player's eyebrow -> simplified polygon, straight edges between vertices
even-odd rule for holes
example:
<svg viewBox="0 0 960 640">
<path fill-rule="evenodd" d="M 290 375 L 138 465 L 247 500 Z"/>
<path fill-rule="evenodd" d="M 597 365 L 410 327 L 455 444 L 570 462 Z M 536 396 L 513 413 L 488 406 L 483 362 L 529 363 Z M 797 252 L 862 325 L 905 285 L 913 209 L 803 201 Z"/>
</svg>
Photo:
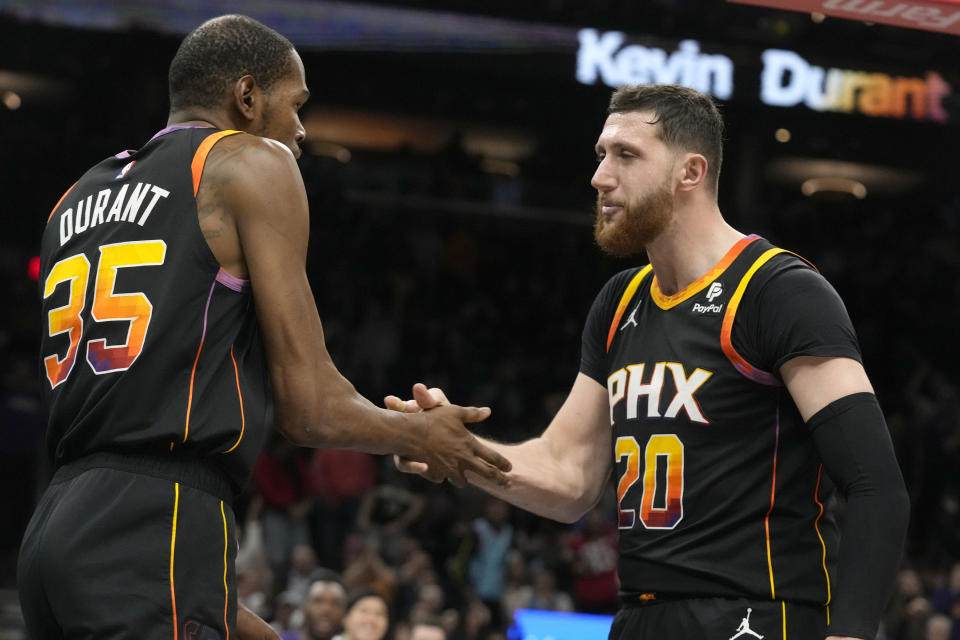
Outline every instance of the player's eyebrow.
<svg viewBox="0 0 960 640">
<path fill-rule="evenodd" d="M 598 141 L 595 146 L 595 152 L 599 155 L 605 152 L 608 146 L 614 149 L 618 148 L 616 142 L 611 142 L 607 145 L 600 141 Z"/>
<path fill-rule="evenodd" d="M 635 155 L 644 155 L 641 149 L 633 145 L 617 140 L 612 140 L 608 146 L 612 151 L 625 150 Z M 606 152 L 606 148 L 602 143 L 598 141 L 595 146 L 595 154 L 600 155 Z"/>
</svg>

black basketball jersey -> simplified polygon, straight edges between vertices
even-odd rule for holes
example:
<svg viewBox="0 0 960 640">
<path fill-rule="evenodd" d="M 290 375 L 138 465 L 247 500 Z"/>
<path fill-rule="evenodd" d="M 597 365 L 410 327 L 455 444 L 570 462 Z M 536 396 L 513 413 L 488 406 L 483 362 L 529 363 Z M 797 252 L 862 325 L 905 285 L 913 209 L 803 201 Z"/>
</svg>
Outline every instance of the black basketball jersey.
<svg viewBox="0 0 960 640">
<path fill-rule="evenodd" d="M 47 444 L 56 466 L 101 451 L 196 457 L 226 473 L 236 489 L 245 483 L 266 434 L 268 394 L 265 364 L 248 282 L 222 271 L 199 228 L 196 195 L 208 151 L 223 137 L 237 132 L 195 127 L 174 127 L 161 131 L 137 151 L 124 151 L 93 166 L 64 196 L 51 213 L 42 240 L 40 292 L 43 299 L 41 372 L 49 413 Z"/>
<path fill-rule="evenodd" d="M 617 274 L 594 305 L 584 338 L 584 370 L 608 389 L 619 511 L 621 588 L 628 598 L 648 594 L 775 599 L 827 604 L 830 597 L 830 571 L 837 545 L 837 531 L 826 503 L 833 491 L 794 402 L 774 371 L 763 371 L 747 360 L 735 345 L 733 326 L 759 310 L 755 303 L 744 304 L 758 281 L 776 284 L 778 271 L 802 268 L 805 277 L 812 275 L 836 296 L 823 279 L 800 260 L 754 235 L 739 241 L 713 270 L 672 297 L 662 294 L 650 266 Z M 836 347 L 820 345 L 815 328 L 806 344 L 787 347 L 785 357 L 807 354 L 859 357 L 851 327 Z M 599 344 L 603 352 L 593 359 L 588 344 Z M 850 323 L 843 310 L 839 324 Z"/>
</svg>

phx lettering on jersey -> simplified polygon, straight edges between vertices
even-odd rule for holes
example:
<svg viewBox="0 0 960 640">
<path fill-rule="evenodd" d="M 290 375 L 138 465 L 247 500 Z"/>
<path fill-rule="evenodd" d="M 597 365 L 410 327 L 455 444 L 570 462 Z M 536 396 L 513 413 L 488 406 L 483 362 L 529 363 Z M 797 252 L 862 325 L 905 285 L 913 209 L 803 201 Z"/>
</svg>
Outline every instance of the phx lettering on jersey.
<svg viewBox="0 0 960 640">
<path fill-rule="evenodd" d="M 142 227 L 146 223 L 159 200 L 170 195 L 169 190 L 148 183 L 138 182 L 131 190 L 129 184 L 122 185 L 114 196 L 114 189 L 109 188 L 101 190 L 95 195 L 81 196 L 75 205 L 61 214 L 59 222 L 59 238 L 61 247 L 73 237 L 99 225 L 111 222 L 122 222 L 135 223 Z M 140 211 L 150 194 L 153 194 L 142 213 Z"/>
<path fill-rule="evenodd" d="M 626 399 L 626 420 L 636 419 L 639 414 L 639 402 L 641 397 L 646 396 L 646 418 L 676 418 L 681 409 L 685 411 L 691 421 L 707 424 L 710 422 L 703 414 L 694 397 L 697 390 L 712 376 L 712 372 L 697 368 L 687 377 L 682 364 L 673 362 L 658 362 L 653 365 L 653 369 L 649 382 L 643 383 L 645 363 L 629 365 L 611 374 L 607 381 L 611 423 L 614 424 L 613 410 L 618 403 Z M 661 415 L 660 408 L 666 368 L 672 375 L 676 391 L 674 396 Z"/>
</svg>

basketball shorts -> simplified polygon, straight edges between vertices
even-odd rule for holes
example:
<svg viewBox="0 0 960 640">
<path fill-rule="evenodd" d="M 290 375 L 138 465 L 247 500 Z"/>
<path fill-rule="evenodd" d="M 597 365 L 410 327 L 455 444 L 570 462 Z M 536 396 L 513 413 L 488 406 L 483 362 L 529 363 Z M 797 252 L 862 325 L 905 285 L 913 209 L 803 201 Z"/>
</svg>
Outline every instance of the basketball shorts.
<svg viewBox="0 0 960 640">
<path fill-rule="evenodd" d="M 682 599 L 624 605 L 614 619 L 609 636 L 610 640 L 822 640 L 826 637 L 826 611 L 824 607 L 774 601 L 716 598 Z"/>
<path fill-rule="evenodd" d="M 215 640 L 234 635 L 236 621 L 235 560 L 237 545 L 230 486 L 222 475 L 196 461 L 103 454 L 95 454 L 59 468 L 27 527 L 18 559 L 18 590 L 28 637 L 32 640 L 79 638 L 146 640 Z"/>
</svg>

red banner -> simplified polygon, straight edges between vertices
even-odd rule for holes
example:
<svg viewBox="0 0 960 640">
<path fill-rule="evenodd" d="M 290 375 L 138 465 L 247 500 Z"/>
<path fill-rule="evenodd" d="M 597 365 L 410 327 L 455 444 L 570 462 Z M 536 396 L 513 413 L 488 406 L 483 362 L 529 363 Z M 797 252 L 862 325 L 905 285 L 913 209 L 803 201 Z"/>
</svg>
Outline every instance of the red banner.
<svg viewBox="0 0 960 640">
<path fill-rule="evenodd" d="M 731 2 L 811 13 L 816 13 L 865 22 L 873 22 L 960 35 L 960 0 L 903 0 L 899 1 L 885 0 L 727 0 Z"/>
</svg>

